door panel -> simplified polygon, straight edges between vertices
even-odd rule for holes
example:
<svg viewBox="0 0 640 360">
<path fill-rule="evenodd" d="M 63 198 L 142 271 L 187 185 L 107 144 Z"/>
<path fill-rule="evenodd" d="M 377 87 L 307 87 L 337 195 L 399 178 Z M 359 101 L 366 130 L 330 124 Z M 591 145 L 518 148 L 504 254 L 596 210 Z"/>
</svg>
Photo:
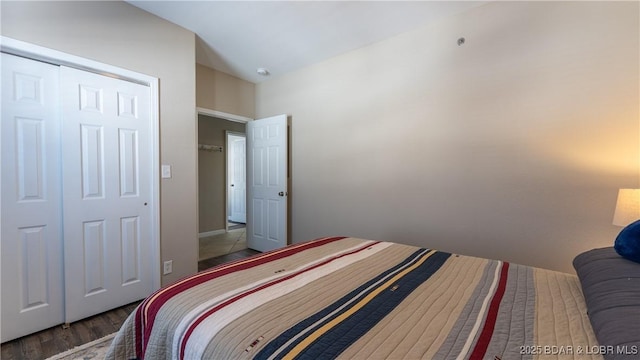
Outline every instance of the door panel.
<svg viewBox="0 0 640 360">
<path fill-rule="evenodd" d="M 138 133 L 136 130 L 126 129 L 119 129 L 120 179 L 120 195 L 123 197 L 135 197 L 139 195 L 138 190 L 138 186 L 139 168 L 137 156 L 138 146 Z"/>
<path fill-rule="evenodd" d="M 247 174 L 247 195 L 249 199 L 247 213 L 247 247 L 260 251 L 267 251 L 283 247 L 287 245 L 287 167 L 287 115 L 280 115 L 247 123 L 247 166 L 249 170 Z"/>
<path fill-rule="evenodd" d="M 105 245 L 105 220 L 89 221 L 83 223 L 83 238 L 82 249 L 84 250 L 82 255 L 83 263 L 82 273 L 84 274 L 85 286 L 84 292 L 85 296 L 89 296 L 106 291 L 105 266 L 106 262 Z"/>
<path fill-rule="evenodd" d="M 245 136 L 240 136 L 228 134 L 228 144 L 230 153 L 229 166 L 229 186 L 230 201 L 229 220 L 241 223 L 246 223 L 246 140 Z"/>
<path fill-rule="evenodd" d="M 139 257 L 139 250 L 142 245 L 140 241 L 139 222 L 140 217 L 134 216 L 136 217 L 121 218 L 122 240 L 122 282 L 123 286 L 131 285 L 137 282 L 141 281 L 141 277 L 138 259 Z"/>
<path fill-rule="evenodd" d="M 2 117 L 1 150 L 2 165 L 1 186 L 1 265 L 2 342 L 59 324 L 63 322 L 63 269 L 61 221 L 60 131 L 58 90 L 59 82 L 59 67 L 2 53 Z"/>
<path fill-rule="evenodd" d="M 64 189 L 65 279 L 67 284 L 84 284 L 84 286 L 66 286 L 66 321 L 70 322 L 144 298 L 153 290 L 153 271 L 157 271 L 150 261 L 153 241 L 151 237 L 151 183 L 151 134 L 150 89 L 145 86 L 100 75 L 62 67 L 61 74 L 62 103 L 64 116 L 63 131 Z"/>
<path fill-rule="evenodd" d="M 46 231 L 44 226 L 34 226 L 36 227 L 24 228 L 19 229 L 22 252 L 22 267 L 20 283 L 23 285 L 22 290 L 22 312 L 41 307 L 47 304 L 48 292 L 48 283 L 46 274 L 47 270 L 46 265 L 47 261 L 46 254 Z"/>
<path fill-rule="evenodd" d="M 89 199 L 94 198 L 99 199 L 104 197 L 104 186 L 105 182 L 104 175 L 104 158 L 103 127 L 94 125 L 80 124 L 81 134 L 80 150 L 81 160 L 81 175 L 82 181 L 81 186 L 83 193 L 83 199 Z"/>
</svg>

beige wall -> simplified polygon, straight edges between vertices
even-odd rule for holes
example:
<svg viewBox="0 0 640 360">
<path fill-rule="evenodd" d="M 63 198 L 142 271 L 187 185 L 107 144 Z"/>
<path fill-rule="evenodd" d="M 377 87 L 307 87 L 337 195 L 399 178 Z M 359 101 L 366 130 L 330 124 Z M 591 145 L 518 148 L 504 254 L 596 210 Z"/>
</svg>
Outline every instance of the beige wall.
<svg viewBox="0 0 640 360">
<path fill-rule="evenodd" d="M 293 242 L 329 235 L 347 235 L 405 243 L 572 272 L 572 257 L 588 248 L 610 246 L 620 228 L 611 225 L 618 187 L 640 187 L 639 65 L 638 2 L 494 2 L 449 19 L 343 55 L 256 85 L 256 117 L 263 117 L 281 113 L 292 114 L 293 160 Z M 467 38 L 464 47 L 455 44 L 460 35 Z"/>
<path fill-rule="evenodd" d="M 245 133 L 245 124 L 202 115 L 198 115 L 198 138 L 200 144 L 223 146 L 223 152 L 198 151 L 199 207 L 199 233 L 225 229 L 226 223 L 225 213 L 226 201 L 226 158 L 228 149 L 226 145 L 226 131 L 231 131 L 239 133 Z"/>
<path fill-rule="evenodd" d="M 205 66 L 198 64 L 196 66 L 196 100 L 197 106 L 203 108 L 251 118 L 255 118 L 255 84 L 249 82 Z"/>
<path fill-rule="evenodd" d="M 197 270 L 196 148 L 195 75 L 195 34 L 123 2 L 13 2 L 1 1 L 1 33 L 5 36 L 135 71 L 159 78 L 160 88 L 160 161 L 173 166 L 171 179 L 163 179 L 161 183 L 161 260 L 173 259 L 173 273 L 162 278 L 163 284 L 176 280 Z"/>
</svg>

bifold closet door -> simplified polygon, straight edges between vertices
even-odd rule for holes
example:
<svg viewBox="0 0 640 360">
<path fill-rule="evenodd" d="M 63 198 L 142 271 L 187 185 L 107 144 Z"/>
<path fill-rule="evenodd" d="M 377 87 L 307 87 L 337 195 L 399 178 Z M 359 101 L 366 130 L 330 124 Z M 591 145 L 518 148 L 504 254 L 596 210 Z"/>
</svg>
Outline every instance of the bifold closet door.
<svg viewBox="0 0 640 360">
<path fill-rule="evenodd" d="M 1 189 L 1 303 L 2 313 L 1 330 L 3 342 L 62 323 L 64 319 L 63 249 L 62 236 L 60 137 L 59 100 L 58 96 L 59 68 L 53 65 L 2 53 L 2 111 L 1 156 L 2 160 Z"/>
<path fill-rule="evenodd" d="M 154 242 L 151 229 L 152 200 L 152 138 L 150 88 L 144 85 L 74 69 L 53 65 L 2 53 L 1 210 L 1 267 L 2 343 L 65 322 L 72 322 L 144 298 L 154 290 L 153 273 L 158 270 L 151 261 Z"/>
<path fill-rule="evenodd" d="M 151 229 L 151 121 L 150 88 L 142 85 L 62 66 L 61 71 L 61 95 L 63 107 L 62 148 L 63 158 L 65 278 L 65 322 L 71 322 L 144 298 L 153 290 L 153 270 L 158 271 L 151 262 L 150 252 L 152 248 Z"/>
</svg>

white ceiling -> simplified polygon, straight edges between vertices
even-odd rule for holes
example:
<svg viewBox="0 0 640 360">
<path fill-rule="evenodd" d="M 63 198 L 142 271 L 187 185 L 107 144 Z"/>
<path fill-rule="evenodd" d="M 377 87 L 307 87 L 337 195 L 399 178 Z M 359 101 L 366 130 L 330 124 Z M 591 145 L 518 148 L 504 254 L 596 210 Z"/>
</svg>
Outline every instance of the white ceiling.
<svg viewBox="0 0 640 360">
<path fill-rule="evenodd" d="M 413 29 L 420 26 L 486 3 L 486 1 L 211 1 L 126 1 L 133 5 L 183 27 L 197 34 L 196 53 L 196 62 L 255 83 L 266 80 L 256 73 L 257 68 L 263 67 L 268 69 L 272 77 L 280 75 Z"/>
</svg>

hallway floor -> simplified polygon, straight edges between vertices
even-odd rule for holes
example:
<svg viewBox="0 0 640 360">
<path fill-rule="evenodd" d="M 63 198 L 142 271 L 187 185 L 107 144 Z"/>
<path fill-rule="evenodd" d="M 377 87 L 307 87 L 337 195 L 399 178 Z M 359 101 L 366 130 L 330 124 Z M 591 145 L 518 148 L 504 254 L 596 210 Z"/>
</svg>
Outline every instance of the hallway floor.
<svg viewBox="0 0 640 360">
<path fill-rule="evenodd" d="M 242 250 L 247 249 L 246 240 L 246 227 L 229 230 L 229 232 L 199 239 L 199 256 L 198 260 L 200 261 L 211 258 L 225 255 Z"/>
</svg>

